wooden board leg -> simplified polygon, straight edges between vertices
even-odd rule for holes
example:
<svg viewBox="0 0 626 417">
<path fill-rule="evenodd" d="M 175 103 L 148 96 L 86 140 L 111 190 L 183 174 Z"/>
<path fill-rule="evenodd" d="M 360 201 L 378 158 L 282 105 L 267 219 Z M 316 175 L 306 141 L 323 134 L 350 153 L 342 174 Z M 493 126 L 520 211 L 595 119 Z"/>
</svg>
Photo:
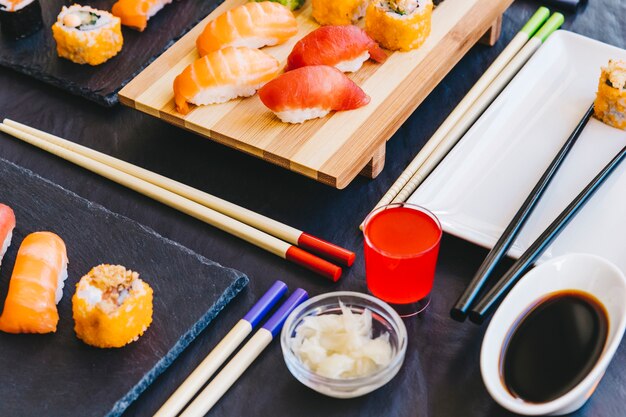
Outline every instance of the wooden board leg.
<svg viewBox="0 0 626 417">
<path fill-rule="evenodd" d="M 494 46 L 499 38 L 501 33 L 502 21 L 502 15 L 500 15 L 479 41 L 481 43 L 490 46 Z"/>
<path fill-rule="evenodd" d="M 386 143 L 380 147 L 376 150 L 372 158 L 359 174 L 371 179 L 376 178 L 382 171 L 384 167 L 385 163 L 386 147 Z"/>
</svg>

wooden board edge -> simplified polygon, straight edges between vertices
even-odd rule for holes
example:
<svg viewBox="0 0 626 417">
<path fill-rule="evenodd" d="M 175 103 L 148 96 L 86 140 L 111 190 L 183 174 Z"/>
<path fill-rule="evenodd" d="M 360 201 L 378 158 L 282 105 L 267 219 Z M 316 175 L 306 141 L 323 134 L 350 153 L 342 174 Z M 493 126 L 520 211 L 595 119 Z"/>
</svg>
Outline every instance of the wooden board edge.
<svg viewBox="0 0 626 417">
<path fill-rule="evenodd" d="M 370 126 L 363 125 L 352 135 L 360 137 L 372 137 L 371 149 L 376 149 L 386 143 L 400 127 L 458 63 L 492 26 L 494 22 L 510 7 L 514 0 L 499 0 L 499 8 L 493 8 L 492 13 L 483 17 L 482 22 L 475 31 L 468 30 L 460 37 L 453 29 L 460 25 L 464 25 L 464 21 L 458 22 L 452 30 L 442 39 L 451 38 L 460 46 L 459 53 L 449 57 L 452 61 L 447 71 L 440 74 L 430 90 L 412 90 L 415 94 L 410 95 L 407 101 L 411 103 L 404 114 L 393 113 L 389 115 L 394 119 L 383 131 L 373 131 Z M 323 167 L 333 164 L 337 166 L 337 159 L 342 157 L 335 154 L 325 165 L 319 169 L 319 175 L 328 178 L 333 178 L 337 188 L 342 189 L 348 186 L 367 165 L 373 153 L 360 159 L 350 171 L 328 170 Z M 386 98 L 385 102 L 397 101 L 397 95 L 404 95 L 408 91 L 399 86 Z M 479 1 L 471 10 L 469 14 L 479 13 L 485 8 Z M 430 58 L 426 59 L 415 68 L 413 73 L 419 73 L 422 67 L 432 59 L 433 51 Z M 384 108 L 389 106 L 380 105 Z"/>
</svg>

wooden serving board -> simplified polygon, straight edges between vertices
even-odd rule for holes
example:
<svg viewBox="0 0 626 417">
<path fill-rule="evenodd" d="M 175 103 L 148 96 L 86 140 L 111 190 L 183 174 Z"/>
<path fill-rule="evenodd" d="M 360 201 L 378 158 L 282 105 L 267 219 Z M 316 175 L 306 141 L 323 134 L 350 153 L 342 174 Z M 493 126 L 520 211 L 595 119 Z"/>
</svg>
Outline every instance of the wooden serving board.
<svg viewBox="0 0 626 417">
<path fill-rule="evenodd" d="M 340 189 L 346 187 L 360 172 L 373 178 L 383 169 L 385 157 L 385 143 L 468 50 L 486 34 L 495 43 L 502 14 L 513 0 L 445 0 L 433 12 L 432 32 L 426 43 L 417 50 L 405 53 L 392 53 L 384 64 L 366 63 L 362 69 L 350 76 L 372 99 L 366 107 L 351 111 L 333 113 L 322 119 L 311 120 L 299 125 L 283 124 L 261 102 L 257 96 L 228 102 L 223 104 L 197 107 L 184 117 L 175 110 L 172 87 L 173 80 L 188 65 L 198 58 L 194 42 L 209 21 L 231 8 L 245 2 L 245 0 L 227 0 L 120 91 L 120 101 L 124 104 L 196 133 Z M 311 17 L 311 5 L 308 1 L 297 14 L 299 33 L 285 44 L 263 49 L 284 63 L 297 40 L 318 27 Z"/>
</svg>

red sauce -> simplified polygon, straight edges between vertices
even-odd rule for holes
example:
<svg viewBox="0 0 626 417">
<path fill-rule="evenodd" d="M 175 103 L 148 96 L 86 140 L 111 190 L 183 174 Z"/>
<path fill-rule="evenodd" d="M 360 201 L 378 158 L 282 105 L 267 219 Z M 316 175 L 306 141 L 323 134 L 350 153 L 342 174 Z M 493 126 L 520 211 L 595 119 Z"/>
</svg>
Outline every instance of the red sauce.
<svg viewBox="0 0 626 417">
<path fill-rule="evenodd" d="M 442 232 L 437 222 L 426 213 L 407 207 L 393 207 L 376 213 L 366 224 L 365 233 L 366 237 L 365 248 L 367 285 L 372 294 L 388 302 L 396 304 L 404 304 L 416 302 L 427 296 L 432 288 L 433 281 L 440 240 Z"/>
</svg>

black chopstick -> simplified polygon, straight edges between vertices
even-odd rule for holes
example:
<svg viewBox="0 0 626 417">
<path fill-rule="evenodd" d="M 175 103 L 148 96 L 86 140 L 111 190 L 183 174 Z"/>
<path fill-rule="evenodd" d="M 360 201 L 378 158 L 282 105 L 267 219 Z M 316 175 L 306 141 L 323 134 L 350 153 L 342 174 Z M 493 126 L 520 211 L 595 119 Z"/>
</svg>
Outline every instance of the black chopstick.
<svg viewBox="0 0 626 417">
<path fill-rule="evenodd" d="M 464 321 L 471 306 L 497 264 L 506 254 L 553 178 L 580 135 L 593 113 L 593 103 L 581 119 L 576 127 L 550 164 L 529 195 L 502 234 L 481 265 L 479 269 L 453 307 L 450 312 L 452 318 L 460 322 Z"/>
<path fill-rule="evenodd" d="M 621 150 L 564 210 L 533 243 L 514 264 L 509 270 L 469 313 L 470 320 L 475 323 L 480 324 L 484 321 L 495 304 L 519 279 L 526 271 L 539 257 L 583 206 L 626 156 L 626 145 Z"/>
</svg>

